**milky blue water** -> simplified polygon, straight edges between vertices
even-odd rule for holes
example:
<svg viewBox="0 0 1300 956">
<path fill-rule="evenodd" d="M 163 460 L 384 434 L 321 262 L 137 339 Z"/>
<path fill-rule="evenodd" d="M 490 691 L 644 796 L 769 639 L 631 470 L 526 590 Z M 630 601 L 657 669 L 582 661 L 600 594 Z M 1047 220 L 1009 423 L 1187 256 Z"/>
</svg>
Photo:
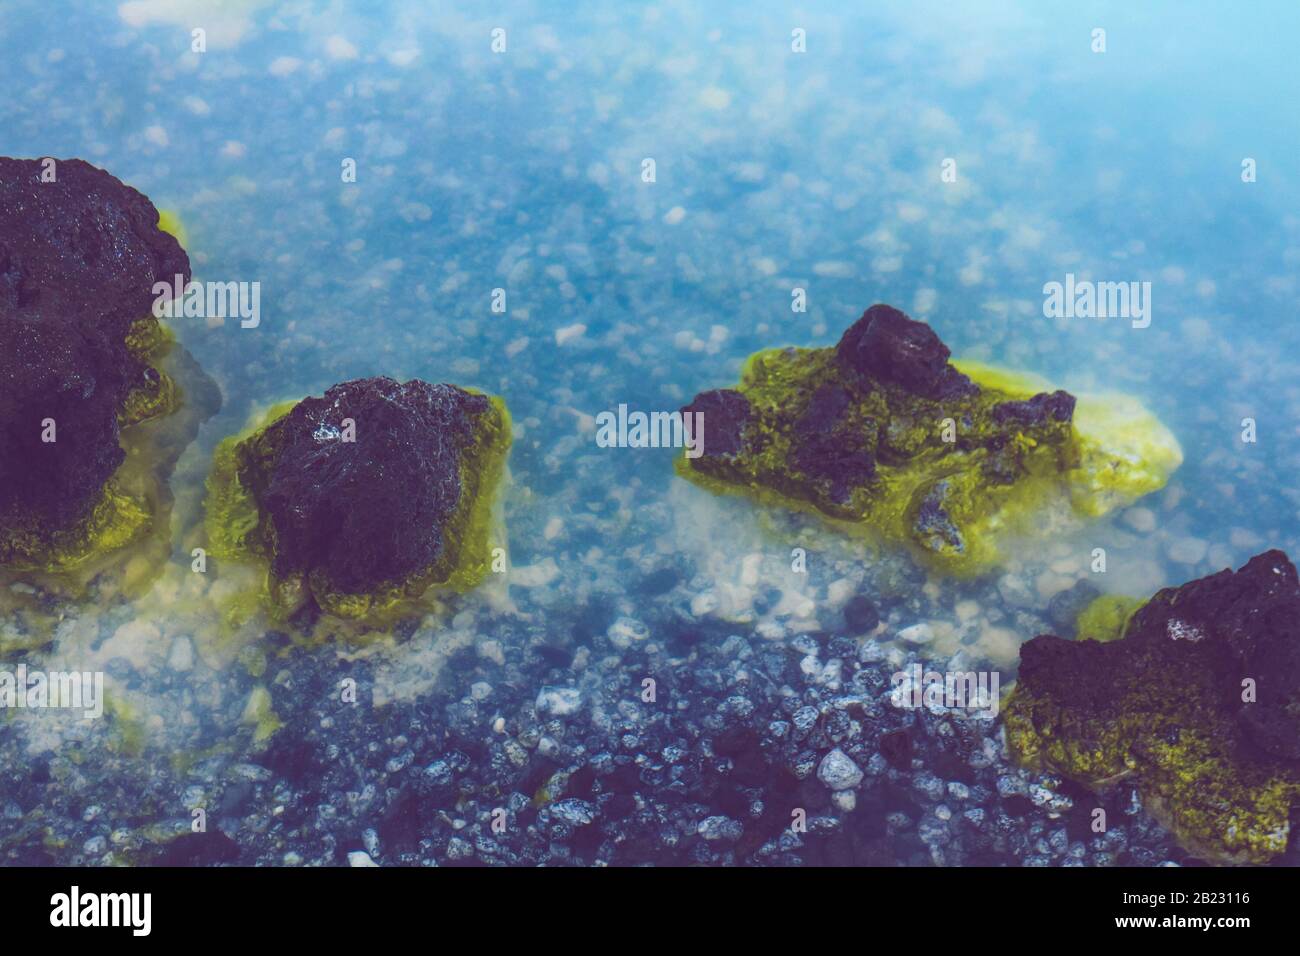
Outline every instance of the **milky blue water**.
<svg viewBox="0 0 1300 956">
<path fill-rule="evenodd" d="M 927 3 L 498 3 L 488 14 L 468 4 L 401 2 L 331 5 L 142 1 L 95 9 L 47 0 L 6 0 L 0 33 L 0 155 L 87 158 L 180 215 L 197 279 L 262 283 L 261 325 L 178 323 L 179 338 L 223 388 L 225 409 L 205 426 L 187 475 L 201 475 L 209 449 L 259 406 L 374 373 L 471 385 L 505 397 L 517 426 L 508 514 L 515 521 L 511 559 L 520 566 L 599 545 L 615 556 L 649 545 L 671 552 L 673 531 L 604 518 L 593 488 L 631 488 L 625 508 L 662 503 L 674 486 L 669 452 L 595 455 L 588 417 L 617 405 L 673 410 L 699 391 L 733 383 L 744 357 L 763 346 L 831 344 L 871 302 L 889 302 L 930 323 L 957 354 L 1035 372 L 1068 389 L 1130 392 L 1158 414 L 1181 441 L 1186 461 L 1168 488 L 1141 504 L 1157 521 L 1108 519 L 1100 538 L 1142 527 L 1143 586 L 1192 579 L 1274 545 L 1300 554 L 1300 331 L 1296 311 L 1300 265 L 1300 67 L 1287 39 L 1300 29 L 1296 3 Z M 1043 286 L 1070 273 L 1100 281 L 1151 282 L 1151 326 L 1139 329 L 1124 319 L 1045 319 Z M 601 534 L 549 541 L 543 523 L 595 512 Z M 791 289 L 806 289 L 808 311 L 791 311 Z M 191 50 L 193 27 L 206 29 L 206 52 Z M 506 312 L 492 312 L 493 289 L 506 290 Z M 1256 420 L 1257 442 L 1242 441 L 1245 418 Z M 794 30 L 804 31 L 806 53 L 791 50 Z M 345 161 L 355 160 L 356 182 L 342 181 Z"/>
<path fill-rule="evenodd" d="M 144 3 L 63 18 L 58 4 L 17 0 L 0 23 L 1 127 L 5 154 L 87 157 L 182 215 L 197 277 L 262 282 L 265 320 L 259 329 L 184 327 L 181 338 L 224 387 L 228 410 L 211 435 L 240 422 L 254 401 L 317 391 L 339 379 L 381 372 L 474 384 L 505 395 L 518 420 L 539 420 L 513 456 L 524 476 L 574 425 L 557 405 L 592 413 L 622 401 L 656 409 L 732 379 L 739 360 L 762 345 L 830 343 L 872 301 L 889 301 L 932 323 L 955 351 L 1033 369 L 1072 387 L 1112 387 L 1136 393 L 1173 426 L 1186 449 L 1187 529 L 1211 541 L 1240 525 L 1295 545 L 1295 296 L 1300 257 L 1294 104 L 1300 71 L 1278 38 L 1300 25 L 1293 3 L 1131 5 L 894 3 L 855 13 L 771 4 L 501 5 L 490 17 L 458 4 L 378 3 L 314 13 L 292 5 Z M 1153 324 L 1137 331 L 1121 320 L 1050 321 L 1041 315 L 1042 285 L 1069 272 L 1110 281 L 1152 281 Z M 1240 419 L 1259 421 L 1259 443 L 1242 446 Z M 793 286 L 808 289 L 808 313 L 790 312 Z M 191 53 L 192 27 L 208 30 L 207 53 Z M 491 313 L 491 289 L 507 289 L 507 314 Z M 576 324 L 586 331 L 558 347 L 554 331 Z M 357 183 L 340 182 L 343 159 L 357 160 Z M 943 159 L 956 160 L 957 183 L 941 182 Z M 1256 160 L 1257 182 L 1241 182 L 1242 160 Z M 793 29 L 806 30 L 806 53 L 791 52 Z M 644 158 L 656 160 L 656 183 L 641 181 Z M 505 29 L 505 52 L 492 51 L 492 29 Z M 1095 27 L 1106 29 L 1106 52 L 1093 52 Z M 641 470 L 645 461 L 624 457 L 610 464 Z"/>
</svg>

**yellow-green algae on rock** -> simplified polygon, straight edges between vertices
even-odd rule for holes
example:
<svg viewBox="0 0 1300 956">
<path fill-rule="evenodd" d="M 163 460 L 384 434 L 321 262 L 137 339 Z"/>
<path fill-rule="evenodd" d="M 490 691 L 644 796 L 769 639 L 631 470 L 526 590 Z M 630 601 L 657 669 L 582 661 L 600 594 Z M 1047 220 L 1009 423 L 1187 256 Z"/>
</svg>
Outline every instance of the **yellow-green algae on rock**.
<svg viewBox="0 0 1300 956">
<path fill-rule="evenodd" d="M 86 517 L 72 526 L 34 534 L 11 528 L 1 549 L 7 557 L 0 574 L 59 593 L 80 595 L 92 579 L 98 578 L 100 591 L 120 591 L 130 597 L 139 597 L 171 555 L 171 495 L 168 480 L 180 455 L 193 440 L 200 425 L 220 408 L 220 394 L 215 384 L 175 341 L 173 334 L 150 317 L 134 322 L 128 344 L 132 353 L 151 372 L 129 390 L 117 410 L 124 461 L 107 481 L 98 500 Z M 178 379 L 185 382 L 192 394 L 189 402 Z"/>
<path fill-rule="evenodd" d="M 1165 588 L 1127 618 L 1122 637 L 1105 642 L 1039 636 L 1023 645 L 1018 680 L 1003 711 L 1008 743 L 1016 759 L 1031 768 L 1054 771 L 1098 790 L 1127 777 L 1135 782 L 1144 805 L 1192 853 L 1218 863 L 1264 863 L 1286 850 L 1293 810 L 1300 806 L 1300 588 L 1294 567 L 1281 551 L 1260 554 L 1235 573 L 1227 570 L 1176 588 Z M 1117 601 L 1106 611 L 1112 622 L 1124 606 Z"/>
<path fill-rule="evenodd" d="M 927 563 L 949 573 L 977 574 L 999 563 L 1004 543 L 1071 516 L 1094 517 L 1160 488 L 1183 459 L 1175 437 L 1136 401 L 1120 395 L 1077 399 L 1065 392 L 1049 390 L 1032 377 L 975 364 L 948 363 L 949 351 L 928 327 L 885 305 L 870 308 L 834 348 L 765 350 L 749 357 L 736 388 L 703 393 L 684 409 L 688 426 L 702 420 L 702 456 L 678 458 L 677 473 L 716 492 L 741 492 L 767 503 L 815 512 L 847 532 L 908 547 Z"/>
<path fill-rule="evenodd" d="M 1093 600 L 1078 616 L 1075 626 L 1077 640 L 1091 640 L 1103 642 L 1122 638 L 1130 618 L 1145 602 L 1139 599 L 1123 595 L 1101 595 Z"/>
<path fill-rule="evenodd" d="M 453 387 L 370 378 L 333 387 L 323 398 L 279 404 L 218 445 L 207 484 L 206 515 L 207 545 L 220 577 L 231 563 L 256 568 L 256 588 L 238 588 L 223 601 L 227 628 L 237 628 L 260 611 L 298 638 L 319 637 L 318 616 L 359 622 L 353 630 L 325 624 L 325 633 L 358 635 L 385 629 L 402 616 L 428 608 L 426 594 L 473 589 L 489 573 L 494 545 L 501 540 L 496 502 L 511 438 L 510 419 L 503 400 Z"/>
<path fill-rule="evenodd" d="M 101 598 L 118 591 L 138 595 L 168 556 L 170 493 L 166 484 L 172 466 L 220 395 L 152 314 L 155 282 L 190 276 L 186 251 L 161 227 L 159 213 L 145 197 L 105 172 L 79 160 L 59 160 L 57 181 L 43 181 L 40 161 L 0 159 L 0 234 L 11 279 L 0 297 L 0 376 L 7 384 L 0 398 L 0 586 L 0 614 L 21 622 L 18 630 L 49 638 L 47 594 L 84 596 L 92 579 Z M 199 394 L 184 414 L 177 414 L 185 405 L 179 380 Z M 13 644 L 0 636 L 0 648 Z"/>
</svg>

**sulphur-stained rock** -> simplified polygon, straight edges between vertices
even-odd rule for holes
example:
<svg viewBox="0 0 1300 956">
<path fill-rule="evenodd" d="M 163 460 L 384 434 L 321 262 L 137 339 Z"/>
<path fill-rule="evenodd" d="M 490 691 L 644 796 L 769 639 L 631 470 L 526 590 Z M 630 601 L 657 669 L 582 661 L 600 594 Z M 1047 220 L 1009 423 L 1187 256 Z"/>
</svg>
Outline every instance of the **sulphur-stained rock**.
<svg viewBox="0 0 1300 956">
<path fill-rule="evenodd" d="M 278 596 L 291 606 L 310 594 L 320 608 L 344 617 L 365 617 L 436 585 L 469 586 L 481 579 L 488 566 L 487 517 L 510 439 L 510 426 L 503 402 L 453 386 L 377 377 L 335 385 L 321 398 L 306 398 L 251 434 L 227 439 L 217 451 L 208 502 L 208 530 L 214 553 L 236 557 L 259 556 L 268 560 Z"/>
<path fill-rule="evenodd" d="M 999 560 L 999 539 L 1036 531 L 1049 507 L 1082 517 L 1095 516 L 1162 486 L 1182 458 L 1174 437 L 1134 401 L 1117 404 L 1109 397 L 1077 406 L 1089 412 L 1087 430 L 1076 419 L 1076 397 L 1014 374 L 951 364 L 949 350 L 930 327 L 887 305 L 873 305 L 828 349 L 773 349 L 750 356 L 738 387 L 701 393 L 683 412 L 702 415 L 702 454 L 679 458 L 679 473 L 717 491 L 741 491 L 775 503 L 809 508 L 880 538 L 905 543 L 943 570 L 978 573 Z"/>
<path fill-rule="evenodd" d="M 1300 587 L 1295 568 L 1281 551 L 1259 554 L 1236 572 L 1228 570 L 1158 593 L 1128 617 L 1119 639 L 1070 641 L 1050 635 L 1036 637 L 1022 647 L 1018 682 L 1004 712 L 1009 745 L 1022 763 L 1060 773 L 1097 788 L 1124 777 L 1135 779 L 1145 804 L 1191 851 L 1216 862 L 1264 862 L 1286 850 L 1293 807 L 1300 807 Z"/>
<path fill-rule="evenodd" d="M 125 460 L 120 429 L 173 410 L 178 400 L 174 384 L 156 367 L 170 341 L 151 314 L 155 283 L 190 276 L 188 258 L 174 238 L 158 229 L 158 212 L 146 197 L 105 172 L 79 160 L 42 161 L 0 158 L 0 566 L 52 570 L 81 560 L 96 549 L 121 545 L 144 527 L 140 504 L 111 487 L 111 478 Z"/>
</svg>

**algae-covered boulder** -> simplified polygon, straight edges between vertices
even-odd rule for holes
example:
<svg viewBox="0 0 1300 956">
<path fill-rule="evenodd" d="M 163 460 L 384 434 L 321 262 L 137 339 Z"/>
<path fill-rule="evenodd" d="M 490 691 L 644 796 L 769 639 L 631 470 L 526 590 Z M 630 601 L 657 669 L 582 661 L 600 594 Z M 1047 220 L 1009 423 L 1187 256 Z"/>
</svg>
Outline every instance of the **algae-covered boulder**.
<svg viewBox="0 0 1300 956">
<path fill-rule="evenodd" d="M 25 570 L 61 570 L 132 541 L 150 525 L 149 505 L 115 484 L 114 476 L 125 460 L 121 429 L 174 410 L 178 400 L 174 383 L 157 366 L 170 341 L 151 313 L 155 283 L 190 277 L 188 257 L 175 239 L 158 228 L 159 213 L 146 197 L 105 172 L 79 160 L 46 161 L 0 158 L 0 566 Z"/>
<path fill-rule="evenodd" d="M 907 543 L 943 570 L 977 572 L 999 560 L 998 539 L 1035 531 L 1048 505 L 1064 502 L 1072 515 L 1095 516 L 1162 486 L 1182 459 L 1174 437 L 1136 403 L 1090 400 L 1087 428 L 1079 426 L 1073 394 L 1041 387 L 1026 377 L 950 362 L 950 352 L 931 328 L 886 305 L 874 305 L 847 330 L 835 348 L 767 350 L 750 357 L 737 388 L 703 392 L 683 409 L 689 423 L 702 419 L 702 455 L 678 459 L 679 473 L 717 491 L 740 491 L 784 505 L 803 506 L 887 540 Z"/>
<path fill-rule="evenodd" d="M 449 385 L 377 377 L 335 385 L 321 398 L 308 398 L 271 415 L 269 423 L 225 440 L 218 448 L 209 484 L 207 528 L 212 552 L 219 557 L 258 558 L 268 561 L 272 598 L 282 611 L 297 610 L 310 598 L 320 608 L 342 617 L 357 618 L 383 611 L 436 585 L 467 588 L 482 579 L 490 563 L 488 533 L 491 504 L 510 441 L 510 422 L 502 401 Z"/>
<path fill-rule="evenodd" d="M 1135 780 L 1146 806 L 1193 852 L 1214 862 L 1263 862 L 1286 850 L 1292 807 L 1300 807 L 1300 587 L 1295 568 L 1281 551 L 1270 551 L 1254 557 L 1238 571 L 1225 570 L 1179 587 L 1161 590 L 1127 619 L 1122 638 L 1105 642 L 1039 636 L 1022 646 L 1018 681 L 1003 714 L 1012 752 L 1028 766 L 1052 770 L 1095 788 L 1128 776 Z"/>
</svg>

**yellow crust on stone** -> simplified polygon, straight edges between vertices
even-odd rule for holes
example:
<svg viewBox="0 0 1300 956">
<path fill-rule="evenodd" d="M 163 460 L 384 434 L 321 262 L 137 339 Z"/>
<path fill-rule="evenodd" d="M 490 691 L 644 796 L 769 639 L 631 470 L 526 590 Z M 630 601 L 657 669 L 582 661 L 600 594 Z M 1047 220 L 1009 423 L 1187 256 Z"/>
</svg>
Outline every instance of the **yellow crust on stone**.
<svg viewBox="0 0 1300 956">
<path fill-rule="evenodd" d="M 255 566 L 263 584 L 254 595 L 243 588 L 225 600 L 222 615 L 228 631 L 244 626 L 260 609 L 272 623 L 300 641 L 316 642 L 331 638 L 364 639 L 381 634 L 402 618 L 431 609 L 439 592 L 465 592 L 479 585 L 491 569 L 493 541 L 503 539 L 498 505 L 512 433 L 510 416 L 502 398 L 488 395 L 490 406 L 478 424 L 475 442 L 465 450 L 462 460 L 460 504 L 447 523 L 447 533 L 456 546 L 443 550 L 448 560 L 433 567 L 428 573 L 399 585 L 361 594 L 333 593 L 320 577 L 294 575 L 279 580 L 271 571 L 262 516 L 254 498 L 238 479 L 239 447 L 295 408 L 297 401 L 283 402 L 253 417 L 242 431 L 223 440 L 215 451 L 207 487 L 205 526 L 209 553 L 216 558 Z M 357 627 L 317 626 L 315 636 L 300 633 L 290 620 L 310 594 L 325 613 Z"/>
<path fill-rule="evenodd" d="M 979 447 L 952 456 L 939 438 L 942 404 L 920 400 L 894 389 L 887 398 L 871 392 L 845 414 L 861 417 L 864 428 L 886 421 L 890 444 L 905 451 L 901 460 L 879 470 L 871 488 L 853 488 L 849 502 L 830 513 L 805 498 L 789 479 L 787 463 L 793 452 L 790 436 L 768 428 L 760 450 L 746 454 L 740 467 L 723 476 L 697 469 L 683 453 L 674 460 L 677 474 L 715 493 L 741 494 L 765 504 L 816 515 L 841 532 L 879 544 L 904 545 L 925 565 L 948 574 L 966 577 L 983 573 L 1000 563 L 1005 542 L 1036 534 L 1047 517 L 1061 513 L 1093 518 L 1160 488 L 1183 458 L 1173 435 L 1136 401 L 1123 396 L 1085 396 L 1079 400 L 1073 425 L 1063 441 L 1042 445 L 1029 435 L 1019 433 L 1011 439 L 1022 471 L 1014 484 L 993 484 L 980 474 L 989 452 Z M 811 382 L 834 381 L 833 349 L 775 349 L 757 352 L 745 362 L 738 389 L 761 415 L 767 408 L 781 413 L 797 406 L 795 396 Z M 1052 387 L 1040 378 L 976 363 L 953 362 L 984 390 L 969 406 L 980 415 L 999 402 L 1027 399 Z M 913 521 L 921 498 L 942 481 L 945 507 L 961 530 L 963 548 L 921 547 L 914 538 Z"/>
</svg>

